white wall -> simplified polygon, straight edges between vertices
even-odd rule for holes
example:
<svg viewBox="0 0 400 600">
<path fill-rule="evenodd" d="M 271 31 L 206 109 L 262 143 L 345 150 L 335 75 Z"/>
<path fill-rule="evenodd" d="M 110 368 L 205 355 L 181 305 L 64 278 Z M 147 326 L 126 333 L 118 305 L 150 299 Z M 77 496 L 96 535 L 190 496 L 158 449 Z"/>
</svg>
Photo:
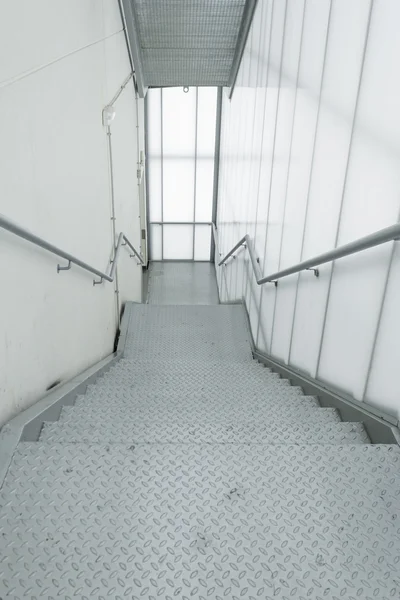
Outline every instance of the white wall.
<svg viewBox="0 0 400 600">
<path fill-rule="evenodd" d="M 400 208 L 400 122 L 398 115 L 400 84 L 396 57 L 400 56 L 400 39 L 397 25 L 400 18 L 400 3 L 396 0 L 259 0 L 232 101 L 224 97 L 218 220 L 220 251 L 225 254 L 244 233 L 251 234 L 264 276 L 397 222 Z M 256 286 L 247 253 L 242 253 L 219 273 L 221 300 L 246 299 L 255 341 L 262 351 L 393 415 L 400 416 L 400 395 L 397 372 L 400 358 L 400 277 L 400 249 L 397 241 L 321 267 L 319 280 L 310 271 L 282 279 L 276 289 L 272 284 Z"/>
<path fill-rule="evenodd" d="M 0 213 L 101 270 L 108 269 L 112 246 L 110 178 L 106 134 L 102 122 L 102 109 L 113 97 L 131 70 L 122 29 L 117 0 L 47 0 L 11 2 L 0 0 L 0 107 L 1 123 L 0 146 Z M 91 275 L 77 267 L 60 274 L 56 272 L 58 258 L 0 229 L 1 308 L 0 313 L 0 424 L 42 396 L 49 385 L 58 380 L 66 380 L 112 352 L 117 323 L 115 285 L 106 283 L 93 288 Z M 139 211 L 136 175 L 136 122 L 134 89 L 131 81 L 115 105 L 117 114 L 112 126 L 112 142 L 115 170 L 114 177 L 117 233 L 123 229 L 136 246 L 140 243 Z M 120 296 L 122 300 L 141 300 L 141 270 L 124 249 L 119 270 Z"/>
</svg>

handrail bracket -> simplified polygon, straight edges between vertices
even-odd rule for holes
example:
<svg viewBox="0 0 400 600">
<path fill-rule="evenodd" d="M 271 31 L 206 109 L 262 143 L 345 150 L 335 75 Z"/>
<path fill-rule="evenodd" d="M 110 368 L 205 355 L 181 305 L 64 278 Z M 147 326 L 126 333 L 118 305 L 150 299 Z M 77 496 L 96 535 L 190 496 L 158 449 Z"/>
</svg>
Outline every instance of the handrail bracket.
<svg viewBox="0 0 400 600">
<path fill-rule="evenodd" d="M 315 268 L 308 268 L 305 270 L 312 271 L 314 272 L 314 276 L 318 278 L 320 274 L 320 273 L 319 269 Z"/>
<path fill-rule="evenodd" d="M 68 261 L 68 266 L 63 266 L 65 267 L 60 266 L 60 264 L 57 265 L 57 273 L 60 273 L 60 271 L 66 271 L 71 269 L 71 264 L 72 266 L 71 260 Z"/>
</svg>

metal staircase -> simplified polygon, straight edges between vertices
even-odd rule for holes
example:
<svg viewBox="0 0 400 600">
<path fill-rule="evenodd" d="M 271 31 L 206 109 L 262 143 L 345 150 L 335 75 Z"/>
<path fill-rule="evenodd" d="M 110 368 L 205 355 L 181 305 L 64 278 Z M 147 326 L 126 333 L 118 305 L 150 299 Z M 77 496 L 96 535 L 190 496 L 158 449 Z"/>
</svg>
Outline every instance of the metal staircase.
<svg viewBox="0 0 400 600">
<path fill-rule="evenodd" d="M 371 445 L 362 423 L 344 423 L 335 409 L 321 408 L 317 398 L 305 396 L 302 391 L 252 359 L 244 308 L 236 305 L 194 306 L 137 305 L 133 308 L 126 338 L 124 357 L 77 398 L 75 405 L 64 407 L 58 421 L 44 424 L 38 442 L 21 442 L 13 456 L 0 496 L 0 598 L 61 598 L 202 600 L 311 599 L 388 599 L 400 597 L 400 449 L 395 445 Z"/>
</svg>

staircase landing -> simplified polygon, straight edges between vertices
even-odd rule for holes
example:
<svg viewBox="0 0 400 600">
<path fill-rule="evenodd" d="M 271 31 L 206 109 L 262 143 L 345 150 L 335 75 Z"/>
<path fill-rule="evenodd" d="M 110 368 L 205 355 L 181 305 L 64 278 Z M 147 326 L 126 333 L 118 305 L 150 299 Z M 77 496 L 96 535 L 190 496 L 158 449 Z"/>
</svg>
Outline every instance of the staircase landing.
<svg viewBox="0 0 400 600">
<path fill-rule="evenodd" d="M 152 262 L 149 269 L 148 292 L 148 303 L 158 305 L 213 305 L 218 304 L 218 292 L 214 264 L 207 262 L 174 262 Z"/>
</svg>

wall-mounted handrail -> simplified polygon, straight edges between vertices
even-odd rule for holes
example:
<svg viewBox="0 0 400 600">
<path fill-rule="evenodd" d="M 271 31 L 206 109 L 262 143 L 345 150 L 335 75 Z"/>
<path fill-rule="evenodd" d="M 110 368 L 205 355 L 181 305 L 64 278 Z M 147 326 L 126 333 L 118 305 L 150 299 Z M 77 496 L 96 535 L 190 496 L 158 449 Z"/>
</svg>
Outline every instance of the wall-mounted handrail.
<svg viewBox="0 0 400 600">
<path fill-rule="evenodd" d="M 145 263 L 144 262 L 142 255 L 138 253 L 127 237 L 124 234 L 123 238 L 125 243 L 122 245 L 128 245 L 128 246 L 132 251 L 133 253 L 134 254 L 129 256 L 132 258 L 135 256 L 139 261 L 142 266 L 144 266 Z"/>
<path fill-rule="evenodd" d="M 0 227 L 12 233 L 17 236 L 30 242 L 68 261 L 68 267 L 63 267 L 57 266 L 57 271 L 68 270 L 72 263 L 95 275 L 100 277 L 100 281 L 93 281 L 94 285 L 100 283 L 104 280 L 114 282 L 115 272 L 121 246 L 127 244 L 132 251 L 131 257 L 136 256 L 143 266 L 144 262 L 141 256 L 123 233 L 120 233 L 111 265 L 109 274 L 103 272 L 95 268 L 83 261 L 32 233 L 0 214 Z"/>
<path fill-rule="evenodd" d="M 366 236 L 322 254 L 301 262 L 293 266 L 263 277 L 258 264 L 258 260 L 255 256 L 251 240 L 248 234 L 242 237 L 239 241 L 225 256 L 217 265 L 222 266 L 242 246 L 247 247 L 258 285 L 270 282 L 274 283 L 281 278 L 306 270 L 313 270 L 317 272 L 316 267 L 365 250 L 392 241 L 400 241 L 400 222 Z M 215 241 L 217 237 L 217 232 L 214 224 L 213 229 Z"/>
</svg>

